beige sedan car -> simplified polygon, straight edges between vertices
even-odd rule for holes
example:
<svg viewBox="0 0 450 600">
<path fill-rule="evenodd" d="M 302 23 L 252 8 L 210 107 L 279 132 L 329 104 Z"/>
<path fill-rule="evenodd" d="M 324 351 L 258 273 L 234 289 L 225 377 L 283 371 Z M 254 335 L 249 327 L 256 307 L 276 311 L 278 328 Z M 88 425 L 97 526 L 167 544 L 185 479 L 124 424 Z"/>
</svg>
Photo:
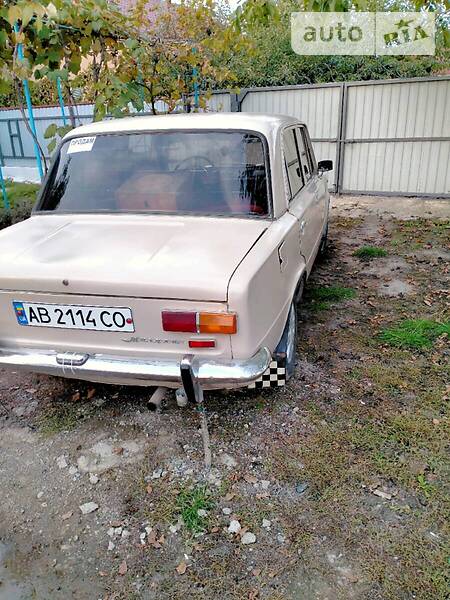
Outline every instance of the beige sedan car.
<svg viewBox="0 0 450 600">
<path fill-rule="evenodd" d="M 296 339 L 296 306 L 317 255 L 326 243 L 329 201 L 326 171 L 332 168 L 331 161 L 316 162 L 306 126 L 290 117 L 255 114 L 222 114 L 139 116 L 84 125 L 72 131 L 62 140 L 31 218 L 0 232 L 0 365 L 97 382 L 179 388 L 192 401 L 198 400 L 204 389 L 281 386 L 294 370 Z"/>
</svg>

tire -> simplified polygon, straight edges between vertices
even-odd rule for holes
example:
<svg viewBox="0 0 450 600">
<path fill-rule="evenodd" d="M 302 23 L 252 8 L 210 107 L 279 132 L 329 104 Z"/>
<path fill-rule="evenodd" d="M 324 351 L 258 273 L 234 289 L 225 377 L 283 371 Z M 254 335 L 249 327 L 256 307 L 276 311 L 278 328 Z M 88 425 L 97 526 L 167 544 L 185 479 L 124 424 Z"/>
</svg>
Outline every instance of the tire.
<svg viewBox="0 0 450 600">
<path fill-rule="evenodd" d="M 324 233 L 323 233 L 320 245 L 319 247 L 318 256 L 323 257 L 326 255 L 328 247 L 328 222 L 327 222 Z"/>
<path fill-rule="evenodd" d="M 290 306 L 287 321 L 280 341 L 275 351 L 275 356 L 279 355 L 285 358 L 286 380 L 287 380 L 293 375 L 296 363 L 297 333 L 297 321 L 296 304 L 294 300 Z"/>
</svg>

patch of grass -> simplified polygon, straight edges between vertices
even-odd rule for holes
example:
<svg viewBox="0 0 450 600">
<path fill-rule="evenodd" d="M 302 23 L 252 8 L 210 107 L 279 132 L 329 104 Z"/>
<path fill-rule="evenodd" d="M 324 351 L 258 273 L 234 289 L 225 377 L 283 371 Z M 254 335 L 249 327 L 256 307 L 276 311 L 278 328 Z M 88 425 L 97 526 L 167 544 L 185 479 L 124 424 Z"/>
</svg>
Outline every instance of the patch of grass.
<svg viewBox="0 0 450 600">
<path fill-rule="evenodd" d="M 354 289 L 336 285 L 334 286 L 317 286 L 307 290 L 305 296 L 306 301 L 310 303 L 310 307 L 316 311 L 328 309 L 331 305 L 356 297 L 356 292 Z"/>
<path fill-rule="evenodd" d="M 68 402 L 69 401 L 64 401 L 52 405 L 46 409 L 40 417 L 38 423 L 41 433 L 48 436 L 65 431 L 69 431 L 75 428 L 85 416 L 80 409 L 80 405 Z"/>
<path fill-rule="evenodd" d="M 414 349 L 423 349 L 430 348 L 438 337 L 444 334 L 450 335 L 450 322 L 442 323 L 424 319 L 416 319 L 402 321 L 398 326 L 385 329 L 381 332 L 380 339 L 385 343 L 399 348 Z"/>
<path fill-rule="evenodd" d="M 384 248 L 373 246 L 363 246 L 356 250 L 353 255 L 363 260 L 371 260 L 375 258 L 385 257 L 389 254 Z"/>
<path fill-rule="evenodd" d="M 181 490 L 177 499 L 177 508 L 187 529 L 193 533 L 199 533 L 205 529 L 208 521 L 207 516 L 198 515 L 199 510 L 209 511 L 214 505 L 210 491 L 204 486 L 197 486 L 193 488 Z"/>
<path fill-rule="evenodd" d="M 363 217 L 349 217 L 339 216 L 333 220 L 333 226 L 344 229 L 350 229 L 359 225 L 363 222 Z"/>
<path fill-rule="evenodd" d="M 28 218 L 36 201 L 37 193 L 40 186 L 35 184 L 25 183 L 17 183 L 8 180 L 5 185 L 11 210 L 6 212 L 3 202 L 3 197 L 0 192 L 0 229 L 4 228 Z"/>
<path fill-rule="evenodd" d="M 394 221 L 395 225 L 392 243 L 397 246 L 403 245 L 407 246 L 411 249 L 419 249 L 428 244 L 434 246 L 448 247 L 449 234 L 450 230 L 450 221 L 446 220 L 434 220 L 420 218 L 403 221 L 405 220 L 400 220 Z"/>
</svg>

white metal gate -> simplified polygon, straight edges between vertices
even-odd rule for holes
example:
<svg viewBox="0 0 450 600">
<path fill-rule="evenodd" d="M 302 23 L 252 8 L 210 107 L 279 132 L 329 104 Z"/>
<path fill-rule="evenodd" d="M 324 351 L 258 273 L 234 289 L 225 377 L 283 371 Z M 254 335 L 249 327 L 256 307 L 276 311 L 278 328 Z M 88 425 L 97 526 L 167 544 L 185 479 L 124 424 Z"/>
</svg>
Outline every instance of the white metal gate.
<svg viewBox="0 0 450 600">
<path fill-rule="evenodd" d="M 358 82 L 271 88 L 254 88 L 242 91 L 237 97 L 236 108 L 242 111 L 275 113 L 291 115 L 306 123 L 310 132 L 318 159 L 333 158 L 336 170 L 328 177 L 333 190 L 339 193 L 450 197 L 450 76 L 397 80 Z"/>
</svg>

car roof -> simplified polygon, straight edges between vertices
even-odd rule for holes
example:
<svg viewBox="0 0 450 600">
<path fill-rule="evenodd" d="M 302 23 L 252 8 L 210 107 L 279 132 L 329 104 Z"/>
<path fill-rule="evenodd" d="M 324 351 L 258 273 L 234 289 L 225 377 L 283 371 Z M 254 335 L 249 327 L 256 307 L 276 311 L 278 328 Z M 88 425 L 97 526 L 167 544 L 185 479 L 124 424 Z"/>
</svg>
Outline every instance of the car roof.
<svg viewBox="0 0 450 600">
<path fill-rule="evenodd" d="M 254 113 L 221 113 L 200 113 L 157 115 L 138 115 L 130 117 L 111 119 L 80 126 L 66 134 L 65 139 L 79 136 L 112 133 L 120 133 L 159 130 L 178 130 L 182 129 L 191 130 L 213 129 L 222 130 L 247 130 L 259 132 L 268 137 L 279 129 L 288 125 L 299 124 L 298 120 L 290 116 Z"/>
</svg>

